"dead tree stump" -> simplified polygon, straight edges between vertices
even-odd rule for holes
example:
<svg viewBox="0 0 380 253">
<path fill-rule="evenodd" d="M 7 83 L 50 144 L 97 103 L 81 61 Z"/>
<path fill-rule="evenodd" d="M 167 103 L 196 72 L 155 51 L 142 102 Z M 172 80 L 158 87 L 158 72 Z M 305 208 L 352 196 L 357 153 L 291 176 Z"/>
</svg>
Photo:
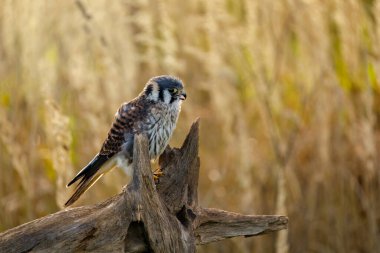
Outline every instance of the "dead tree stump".
<svg viewBox="0 0 380 253">
<path fill-rule="evenodd" d="M 288 219 L 284 216 L 266 215 L 246 215 L 198 206 L 198 200 L 197 191 L 200 161 L 198 155 L 198 120 L 193 124 L 185 141 L 180 149 L 168 147 L 160 158 L 160 165 L 164 173 L 156 186 L 153 180 L 148 153 L 146 136 L 136 136 L 134 146 L 134 170 L 131 183 L 125 187 L 121 193 L 99 204 L 74 208 L 69 208 L 19 226 L 4 232 L 0 234 L 0 252 L 180 252 L 195 252 L 195 246 L 237 236 L 254 236 L 287 228 Z"/>
</svg>

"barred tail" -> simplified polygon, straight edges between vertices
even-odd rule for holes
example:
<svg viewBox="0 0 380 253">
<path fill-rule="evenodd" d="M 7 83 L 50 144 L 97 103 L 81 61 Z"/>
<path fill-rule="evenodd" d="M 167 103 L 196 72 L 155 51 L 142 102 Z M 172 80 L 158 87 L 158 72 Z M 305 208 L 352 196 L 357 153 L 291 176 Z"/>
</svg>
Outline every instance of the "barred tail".
<svg viewBox="0 0 380 253">
<path fill-rule="evenodd" d="M 77 185 L 74 193 L 65 204 L 65 207 L 72 205 L 76 201 L 78 200 L 81 195 L 85 192 L 99 179 L 115 165 L 112 158 L 110 159 L 106 156 L 98 154 L 89 164 L 85 167 L 68 183 L 67 187 L 68 187 L 80 179 L 81 179 L 78 185 Z"/>
</svg>

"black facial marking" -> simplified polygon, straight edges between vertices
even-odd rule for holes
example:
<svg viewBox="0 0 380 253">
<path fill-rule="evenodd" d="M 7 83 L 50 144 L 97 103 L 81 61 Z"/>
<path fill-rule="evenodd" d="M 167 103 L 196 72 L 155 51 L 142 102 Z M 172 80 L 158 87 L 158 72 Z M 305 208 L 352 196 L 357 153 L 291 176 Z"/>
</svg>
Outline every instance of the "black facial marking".
<svg viewBox="0 0 380 253">
<path fill-rule="evenodd" d="M 145 92 L 146 95 L 148 96 L 152 93 L 153 89 L 153 88 L 152 84 L 151 84 L 147 86 Z"/>
<path fill-rule="evenodd" d="M 164 103 L 164 90 L 160 88 L 159 93 L 159 100 L 163 101 Z"/>
<path fill-rule="evenodd" d="M 170 104 L 173 103 L 176 99 L 177 101 L 177 96 L 172 94 L 171 97 Z"/>
</svg>

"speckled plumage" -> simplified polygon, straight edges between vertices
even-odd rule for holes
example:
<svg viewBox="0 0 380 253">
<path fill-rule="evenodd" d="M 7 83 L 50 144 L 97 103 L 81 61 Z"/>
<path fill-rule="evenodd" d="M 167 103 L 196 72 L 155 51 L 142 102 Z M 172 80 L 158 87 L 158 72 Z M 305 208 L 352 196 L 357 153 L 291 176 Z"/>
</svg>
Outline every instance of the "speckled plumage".
<svg viewBox="0 0 380 253">
<path fill-rule="evenodd" d="M 122 104 L 115 115 L 115 119 L 108 134 L 107 138 L 104 142 L 99 152 L 90 163 L 79 172 L 76 176 L 68 185 L 69 186 L 78 180 L 81 179 L 72 197 L 66 202 L 65 206 L 69 206 L 73 203 L 106 172 L 116 165 L 123 168 L 125 171 L 129 171 L 133 162 L 133 144 L 135 134 L 142 133 L 148 135 L 149 145 L 149 154 L 151 159 L 155 159 L 163 152 L 169 141 L 175 128 L 181 108 L 181 103 L 186 97 L 182 83 L 178 78 L 170 76 L 158 76 L 149 80 L 138 97 L 127 103 Z"/>
</svg>

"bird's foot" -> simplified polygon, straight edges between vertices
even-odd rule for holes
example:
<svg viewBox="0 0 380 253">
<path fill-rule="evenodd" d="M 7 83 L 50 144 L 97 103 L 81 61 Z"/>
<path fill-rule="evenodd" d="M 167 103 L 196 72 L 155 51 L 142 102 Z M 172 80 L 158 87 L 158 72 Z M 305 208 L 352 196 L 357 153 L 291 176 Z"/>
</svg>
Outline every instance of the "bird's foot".
<svg viewBox="0 0 380 253">
<path fill-rule="evenodd" d="M 162 168 L 160 168 L 156 169 L 153 173 L 153 178 L 155 183 L 157 184 L 158 182 L 160 177 L 164 174 L 162 170 L 160 169 Z"/>
</svg>

